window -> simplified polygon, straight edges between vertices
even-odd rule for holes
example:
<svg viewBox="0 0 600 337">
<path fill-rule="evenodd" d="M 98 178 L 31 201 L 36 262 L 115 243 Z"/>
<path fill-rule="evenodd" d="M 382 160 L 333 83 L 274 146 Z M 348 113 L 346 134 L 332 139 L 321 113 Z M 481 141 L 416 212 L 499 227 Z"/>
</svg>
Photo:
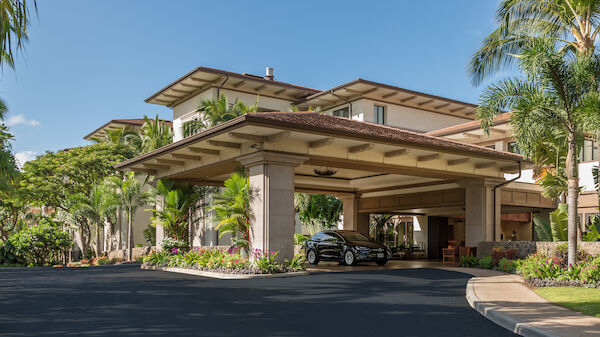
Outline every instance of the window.
<svg viewBox="0 0 600 337">
<path fill-rule="evenodd" d="M 374 105 L 374 123 L 381 124 L 385 124 L 385 108 L 384 106 Z"/>
<path fill-rule="evenodd" d="M 517 142 L 508 142 L 508 151 L 512 153 L 515 153 L 520 154 L 521 152 L 521 151 L 516 143 Z"/>
<path fill-rule="evenodd" d="M 343 108 L 333 111 L 333 116 L 348 118 L 350 117 L 349 114 L 349 109 L 350 108 L 346 107 L 344 108 Z"/>
<path fill-rule="evenodd" d="M 581 159 L 583 162 L 590 161 L 594 161 L 598 160 L 598 146 L 596 142 L 592 140 L 587 140 L 587 138 L 584 142 L 584 146 L 582 150 Z"/>
</svg>

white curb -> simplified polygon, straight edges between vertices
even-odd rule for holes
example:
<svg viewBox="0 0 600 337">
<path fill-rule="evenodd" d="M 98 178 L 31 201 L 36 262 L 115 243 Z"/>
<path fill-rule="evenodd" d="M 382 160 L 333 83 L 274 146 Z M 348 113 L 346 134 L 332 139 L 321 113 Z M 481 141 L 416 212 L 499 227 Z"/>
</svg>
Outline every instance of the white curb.
<svg viewBox="0 0 600 337">
<path fill-rule="evenodd" d="M 474 291 L 473 279 L 470 279 L 467 284 L 466 291 L 466 298 L 470 306 L 486 318 L 498 325 L 519 335 L 527 337 L 561 337 L 557 335 L 527 323 L 519 321 L 513 317 L 499 311 L 496 306 L 481 301 Z"/>
<path fill-rule="evenodd" d="M 150 266 L 145 265 L 141 265 L 141 269 L 150 270 L 154 270 L 172 272 L 192 275 L 212 278 L 223 279 L 241 279 L 264 278 L 270 278 L 287 277 L 309 275 L 309 272 L 305 271 L 299 272 L 293 272 L 273 274 L 232 274 L 213 272 L 204 271 L 184 268 L 174 267 Z"/>
</svg>

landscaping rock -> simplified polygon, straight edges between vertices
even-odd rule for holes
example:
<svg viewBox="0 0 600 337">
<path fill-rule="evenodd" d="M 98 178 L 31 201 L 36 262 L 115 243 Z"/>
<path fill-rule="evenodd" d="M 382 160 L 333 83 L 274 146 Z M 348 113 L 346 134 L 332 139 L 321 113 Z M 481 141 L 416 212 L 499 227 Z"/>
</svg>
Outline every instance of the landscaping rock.
<svg viewBox="0 0 600 337">
<path fill-rule="evenodd" d="M 132 250 L 132 256 L 133 260 L 135 260 L 140 257 L 148 255 L 152 249 L 156 249 L 156 247 L 148 246 L 144 246 L 146 247 L 134 247 Z M 116 259 L 127 260 L 128 255 L 128 251 L 125 249 L 121 250 L 118 250 L 112 251 L 107 254 L 108 259 Z"/>
</svg>

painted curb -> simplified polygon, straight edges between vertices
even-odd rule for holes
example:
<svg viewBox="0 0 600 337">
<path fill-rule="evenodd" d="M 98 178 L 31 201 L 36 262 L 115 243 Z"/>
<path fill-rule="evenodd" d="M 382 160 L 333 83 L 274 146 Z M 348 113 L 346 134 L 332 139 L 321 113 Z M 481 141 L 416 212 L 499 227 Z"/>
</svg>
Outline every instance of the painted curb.
<svg viewBox="0 0 600 337">
<path fill-rule="evenodd" d="M 171 272 L 206 277 L 220 279 L 242 279 L 265 278 L 276 278 L 287 277 L 302 276 L 309 275 L 309 272 L 305 271 L 301 272 L 294 272 L 275 274 L 229 274 L 196 270 L 183 268 L 173 267 L 151 266 L 141 265 L 141 269 L 147 270 L 151 270 Z"/>
<path fill-rule="evenodd" d="M 529 323 L 522 322 L 507 314 L 503 313 L 498 310 L 498 307 L 484 302 L 476 295 L 474 288 L 473 279 L 470 279 L 467 284 L 466 291 L 466 298 L 470 306 L 486 318 L 496 324 L 519 335 L 526 337 L 561 337 L 553 333 L 534 326 Z"/>
</svg>

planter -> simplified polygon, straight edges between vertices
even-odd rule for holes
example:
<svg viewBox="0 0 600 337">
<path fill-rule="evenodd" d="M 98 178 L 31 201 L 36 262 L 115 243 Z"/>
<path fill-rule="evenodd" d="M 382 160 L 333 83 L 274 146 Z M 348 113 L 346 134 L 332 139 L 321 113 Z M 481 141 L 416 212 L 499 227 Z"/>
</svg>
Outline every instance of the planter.
<svg viewBox="0 0 600 337">
<path fill-rule="evenodd" d="M 272 274 L 244 274 L 224 273 L 184 268 L 174 267 L 151 266 L 147 265 L 142 265 L 140 269 L 147 270 L 151 270 L 171 272 L 179 273 L 198 276 L 220 279 L 241 279 L 264 278 L 276 278 L 285 277 L 302 276 L 309 275 L 309 272 L 305 271 L 299 272 L 291 272 Z"/>
</svg>

